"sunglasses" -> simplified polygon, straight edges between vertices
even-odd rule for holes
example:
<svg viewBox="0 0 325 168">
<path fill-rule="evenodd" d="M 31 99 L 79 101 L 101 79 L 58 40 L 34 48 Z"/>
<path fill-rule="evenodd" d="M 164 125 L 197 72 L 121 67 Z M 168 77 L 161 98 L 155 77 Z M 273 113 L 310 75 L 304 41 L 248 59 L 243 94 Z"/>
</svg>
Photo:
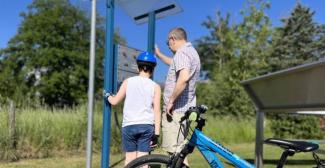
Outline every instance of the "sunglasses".
<svg viewBox="0 0 325 168">
<path fill-rule="evenodd" d="M 172 39 L 173 39 L 173 37 L 169 37 L 166 42 L 166 45 L 169 46 L 169 40 Z"/>
</svg>

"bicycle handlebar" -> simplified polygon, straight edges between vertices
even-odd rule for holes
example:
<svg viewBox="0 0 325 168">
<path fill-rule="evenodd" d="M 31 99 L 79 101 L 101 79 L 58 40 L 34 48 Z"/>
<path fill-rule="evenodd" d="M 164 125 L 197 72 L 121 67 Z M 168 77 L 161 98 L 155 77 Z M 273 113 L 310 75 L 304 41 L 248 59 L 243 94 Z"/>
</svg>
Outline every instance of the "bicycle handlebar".
<svg viewBox="0 0 325 168">
<path fill-rule="evenodd" d="M 200 116 L 200 115 L 205 113 L 208 108 L 207 106 L 203 105 L 199 105 L 197 106 L 191 107 L 186 111 L 184 116 L 181 118 L 180 123 L 181 123 L 185 120 L 189 119 L 191 121 L 196 121 Z"/>
</svg>

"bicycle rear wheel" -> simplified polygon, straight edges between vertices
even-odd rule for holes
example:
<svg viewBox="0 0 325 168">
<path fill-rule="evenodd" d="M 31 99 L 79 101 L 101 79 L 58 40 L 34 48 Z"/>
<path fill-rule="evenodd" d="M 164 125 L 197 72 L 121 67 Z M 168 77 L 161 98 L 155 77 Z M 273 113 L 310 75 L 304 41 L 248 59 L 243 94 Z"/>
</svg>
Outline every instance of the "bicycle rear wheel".
<svg viewBox="0 0 325 168">
<path fill-rule="evenodd" d="M 145 167 L 147 166 L 149 168 L 170 168 L 170 157 L 166 156 L 167 155 L 155 154 L 150 154 L 152 155 L 148 155 L 140 157 L 130 162 L 125 168 L 136 168 Z"/>
</svg>

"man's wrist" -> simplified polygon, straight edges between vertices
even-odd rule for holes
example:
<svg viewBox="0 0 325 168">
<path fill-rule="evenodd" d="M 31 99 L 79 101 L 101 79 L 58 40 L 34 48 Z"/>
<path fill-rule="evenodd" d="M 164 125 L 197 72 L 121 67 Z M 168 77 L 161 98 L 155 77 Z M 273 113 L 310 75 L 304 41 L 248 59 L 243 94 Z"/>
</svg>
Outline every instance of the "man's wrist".
<svg viewBox="0 0 325 168">
<path fill-rule="evenodd" d="M 157 52 L 156 55 L 160 60 L 161 58 L 161 52 Z"/>
</svg>

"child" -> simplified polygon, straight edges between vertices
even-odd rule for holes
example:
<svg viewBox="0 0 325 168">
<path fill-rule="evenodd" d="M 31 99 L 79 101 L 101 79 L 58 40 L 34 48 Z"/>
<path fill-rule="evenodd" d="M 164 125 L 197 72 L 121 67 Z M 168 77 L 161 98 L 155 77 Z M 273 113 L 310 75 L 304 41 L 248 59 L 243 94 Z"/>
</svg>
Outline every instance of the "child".
<svg viewBox="0 0 325 168">
<path fill-rule="evenodd" d="M 150 79 L 156 65 L 156 61 L 155 56 L 147 52 L 143 52 L 137 58 L 137 63 L 139 72 L 138 76 L 127 78 L 129 79 L 124 80 L 118 92 L 115 96 L 109 93 L 104 96 L 108 98 L 108 102 L 112 105 L 116 105 L 125 97 L 123 112 L 122 133 L 122 139 L 123 149 L 126 153 L 125 166 L 134 159 L 143 155 L 147 155 L 151 148 L 157 145 L 157 143 L 160 131 L 161 115 L 160 105 L 161 91 L 160 86 Z"/>
</svg>

